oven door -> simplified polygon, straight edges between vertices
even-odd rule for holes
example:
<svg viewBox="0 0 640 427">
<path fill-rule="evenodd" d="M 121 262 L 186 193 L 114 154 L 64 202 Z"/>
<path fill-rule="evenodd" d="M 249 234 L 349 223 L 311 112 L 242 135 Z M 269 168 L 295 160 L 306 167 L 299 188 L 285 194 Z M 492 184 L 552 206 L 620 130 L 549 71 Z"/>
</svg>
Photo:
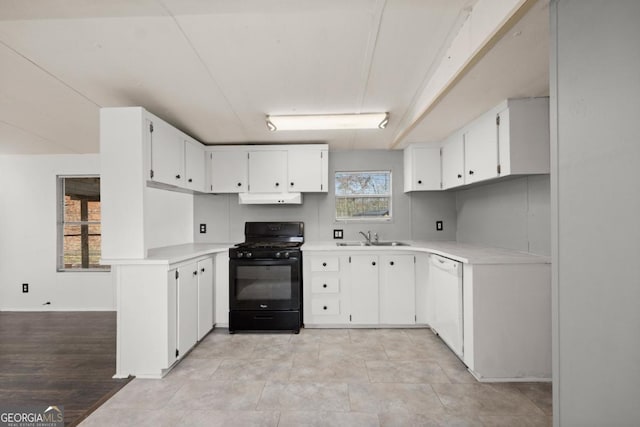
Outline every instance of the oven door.
<svg viewBox="0 0 640 427">
<path fill-rule="evenodd" d="M 234 259 L 230 260 L 230 281 L 229 298 L 231 310 L 299 310 L 301 288 L 300 261 L 297 257 L 284 260 L 265 260 L 261 259 L 243 260 Z"/>
</svg>

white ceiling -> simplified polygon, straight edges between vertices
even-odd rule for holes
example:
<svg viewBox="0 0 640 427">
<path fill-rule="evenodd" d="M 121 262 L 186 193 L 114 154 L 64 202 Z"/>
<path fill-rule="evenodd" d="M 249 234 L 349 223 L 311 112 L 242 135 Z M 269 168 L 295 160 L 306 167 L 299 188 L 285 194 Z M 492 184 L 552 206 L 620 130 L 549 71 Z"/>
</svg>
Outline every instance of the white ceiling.
<svg viewBox="0 0 640 427">
<path fill-rule="evenodd" d="M 215 0 L 112 0 L 107 2 L 80 0 L 2 0 L 0 8 L 0 154 L 73 153 L 97 152 L 99 144 L 99 107 L 142 106 L 205 143 L 278 142 L 328 142 L 332 149 L 387 149 L 409 124 L 405 119 L 415 106 L 415 99 L 477 0 Z M 522 19 L 519 37 L 510 33 L 487 56 L 496 56 L 489 65 L 477 65 L 397 146 L 414 141 L 431 141 L 456 128 L 469 118 L 516 92 L 520 97 L 542 94 L 548 89 L 548 21 L 545 1 Z M 264 122 L 265 114 L 306 114 L 390 111 L 390 121 L 386 130 L 354 131 L 269 132 Z M 493 86 L 485 83 L 496 69 L 503 71 Z M 537 47 L 522 55 L 524 39 Z"/>
</svg>

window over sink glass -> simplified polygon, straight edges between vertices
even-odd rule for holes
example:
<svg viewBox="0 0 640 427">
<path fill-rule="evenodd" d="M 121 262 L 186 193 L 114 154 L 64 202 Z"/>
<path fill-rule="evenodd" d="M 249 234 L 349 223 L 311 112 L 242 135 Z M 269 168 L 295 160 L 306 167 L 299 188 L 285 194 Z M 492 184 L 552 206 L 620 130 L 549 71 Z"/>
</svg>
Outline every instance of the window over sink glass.
<svg viewBox="0 0 640 427">
<path fill-rule="evenodd" d="M 335 192 L 336 220 L 390 220 L 392 214 L 391 171 L 352 171 L 350 172 L 335 172 Z"/>
<path fill-rule="evenodd" d="M 100 178 L 96 176 L 58 176 L 58 213 L 57 228 L 58 238 L 57 271 L 109 271 L 109 266 L 100 265 L 101 249 L 101 213 L 100 190 Z"/>
</svg>

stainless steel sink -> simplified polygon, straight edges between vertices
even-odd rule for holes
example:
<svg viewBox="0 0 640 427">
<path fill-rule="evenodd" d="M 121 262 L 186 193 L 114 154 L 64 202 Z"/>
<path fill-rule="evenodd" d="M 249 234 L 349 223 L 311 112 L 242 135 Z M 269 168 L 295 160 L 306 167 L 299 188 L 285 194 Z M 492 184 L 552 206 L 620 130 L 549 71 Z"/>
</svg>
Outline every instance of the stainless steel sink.
<svg viewBox="0 0 640 427">
<path fill-rule="evenodd" d="M 411 246 L 407 243 L 398 241 L 380 241 L 378 242 L 374 242 L 370 243 L 366 242 L 337 242 L 336 245 L 341 247 L 364 246 Z"/>
<path fill-rule="evenodd" d="M 372 245 L 375 246 L 411 246 L 407 243 L 398 241 L 380 241 L 378 242 L 373 242 Z"/>
<path fill-rule="evenodd" d="M 336 245 L 345 247 L 348 246 L 370 246 L 370 244 L 366 242 L 337 242 Z"/>
</svg>

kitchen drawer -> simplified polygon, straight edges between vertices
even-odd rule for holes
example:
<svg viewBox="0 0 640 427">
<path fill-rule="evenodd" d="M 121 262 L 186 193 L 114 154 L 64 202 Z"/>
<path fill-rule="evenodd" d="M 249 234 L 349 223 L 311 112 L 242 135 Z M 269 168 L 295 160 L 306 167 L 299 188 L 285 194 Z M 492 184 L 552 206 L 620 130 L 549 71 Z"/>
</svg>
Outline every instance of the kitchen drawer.
<svg viewBox="0 0 640 427">
<path fill-rule="evenodd" d="M 311 260 L 311 271 L 315 272 L 328 271 L 339 271 L 339 257 L 312 257 Z"/>
<path fill-rule="evenodd" d="M 312 305 L 311 309 L 313 315 L 336 315 L 340 313 L 339 302 L 338 298 L 314 298 L 312 301 Z"/>
<path fill-rule="evenodd" d="M 311 287 L 313 293 L 339 293 L 339 277 L 321 277 L 313 277 Z"/>
</svg>

